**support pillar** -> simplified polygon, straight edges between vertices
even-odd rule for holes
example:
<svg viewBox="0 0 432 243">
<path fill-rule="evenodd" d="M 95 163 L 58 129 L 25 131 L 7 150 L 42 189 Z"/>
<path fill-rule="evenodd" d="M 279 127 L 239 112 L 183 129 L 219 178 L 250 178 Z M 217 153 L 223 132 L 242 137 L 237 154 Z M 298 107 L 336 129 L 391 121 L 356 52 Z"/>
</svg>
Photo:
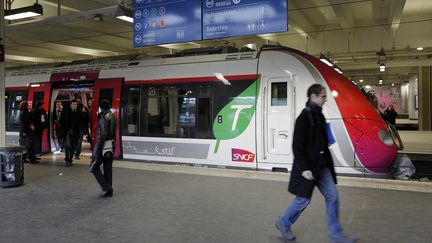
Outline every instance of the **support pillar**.
<svg viewBox="0 0 432 243">
<path fill-rule="evenodd" d="M 5 129 L 5 116 L 6 118 L 5 109 L 5 60 L 3 60 L 5 55 L 4 53 L 1 53 L 0 62 L 0 147 L 5 145 L 6 134 Z M 4 42 L 5 44 L 5 34 L 4 29 L 5 31 L 4 9 L 4 0 L 0 0 L 0 48 L 2 48 L 1 52 L 5 52 Z"/>
<path fill-rule="evenodd" d="M 431 67 L 419 67 L 419 72 L 418 89 L 419 95 L 418 99 L 419 103 L 419 131 L 432 131 L 432 110 L 431 112 L 432 106 L 432 83 L 431 81 L 432 77 L 431 71 Z"/>
</svg>

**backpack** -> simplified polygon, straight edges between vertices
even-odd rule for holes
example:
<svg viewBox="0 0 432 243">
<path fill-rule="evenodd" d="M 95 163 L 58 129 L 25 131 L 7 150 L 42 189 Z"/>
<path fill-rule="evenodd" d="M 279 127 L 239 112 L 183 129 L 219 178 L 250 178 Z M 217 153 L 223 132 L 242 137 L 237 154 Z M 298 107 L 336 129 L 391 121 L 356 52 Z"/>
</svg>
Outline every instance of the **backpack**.
<svg viewBox="0 0 432 243">
<path fill-rule="evenodd" d="M 394 179 L 399 179 L 406 180 L 410 178 L 415 172 L 416 170 L 412 162 L 406 154 L 399 154 L 392 166 L 391 170 L 391 174 Z"/>
<path fill-rule="evenodd" d="M 115 141 L 117 125 L 117 121 L 115 117 L 112 113 L 107 113 L 104 118 L 108 123 L 108 134 L 103 146 L 102 155 L 106 157 L 112 157 L 114 152 L 115 145 Z"/>
</svg>

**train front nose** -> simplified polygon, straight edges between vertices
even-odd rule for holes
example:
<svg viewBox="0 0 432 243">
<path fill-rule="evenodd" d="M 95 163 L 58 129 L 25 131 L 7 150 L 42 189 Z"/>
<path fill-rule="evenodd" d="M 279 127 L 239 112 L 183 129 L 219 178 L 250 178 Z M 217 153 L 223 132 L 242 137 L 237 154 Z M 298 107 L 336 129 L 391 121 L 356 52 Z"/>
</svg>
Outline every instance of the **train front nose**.
<svg viewBox="0 0 432 243">
<path fill-rule="evenodd" d="M 357 118 L 345 119 L 348 129 L 351 130 L 351 137 L 358 160 L 362 166 L 371 172 L 378 173 L 389 173 L 392 165 L 397 155 L 397 147 L 392 137 L 390 132 L 382 121 L 377 121 Z"/>
</svg>

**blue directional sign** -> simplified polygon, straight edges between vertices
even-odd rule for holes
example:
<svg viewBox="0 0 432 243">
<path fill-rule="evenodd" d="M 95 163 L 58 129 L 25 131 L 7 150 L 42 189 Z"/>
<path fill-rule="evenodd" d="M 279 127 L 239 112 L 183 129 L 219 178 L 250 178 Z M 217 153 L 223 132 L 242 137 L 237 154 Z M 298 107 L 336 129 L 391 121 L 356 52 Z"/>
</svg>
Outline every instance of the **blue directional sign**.
<svg viewBox="0 0 432 243">
<path fill-rule="evenodd" d="M 203 18 L 203 39 L 224 38 L 229 37 L 279 32 L 284 32 L 288 30 L 287 13 L 287 0 L 202 0 Z"/>
<path fill-rule="evenodd" d="M 201 40 L 202 38 L 202 28 L 201 0 L 134 0 L 133 13 L 133 17 L 134 21 L 133 26 L 133 37 L 134 47 L 148 46 L 153 45 Z"/>
</svg>

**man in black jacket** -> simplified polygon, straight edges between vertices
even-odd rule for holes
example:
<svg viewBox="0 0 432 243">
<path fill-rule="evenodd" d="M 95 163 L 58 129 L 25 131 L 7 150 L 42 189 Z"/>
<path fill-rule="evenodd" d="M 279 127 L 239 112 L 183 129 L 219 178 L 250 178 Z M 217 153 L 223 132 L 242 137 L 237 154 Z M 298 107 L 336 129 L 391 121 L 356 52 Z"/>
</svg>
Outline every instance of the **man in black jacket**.
<svg viewBox="0 0 432 243">
<path fill-rule="evenodd" d="M 281 233 L 283 238 L 287 240 L 295 240 L 295 236 L 291 228 L 303 211 L 310 203 L 314 187 L 317 187 L 325 198 L 327 215 L 328 233 L 332 243 L 349 243 L 357 241 L 344 235 L 339 219 L 339 199 L 338 192 L 336 188 L 336 176 L 333 161 L 328 146 L 325 117 L 322 113 L 322 107 L 327 100 L 326 91 L 325 87 L 319 84 L 313 84 L 307 91 L 308 100 L 304 109 L 296 120 L 293 138 L 293 143 L 294 163 L 292 168 L 288 191 L 296 196 L 284 213 L 276 222 L 275 226 Z"/>
<path fill-rule="evenodd" d="M 23 156 L 23 160 L 24 162 L 37 163 L 37 162 L 33 148 L 34 138 L 34 132 L 33 134 L 34 127 L 31 122 L 31 119 L 30 114 L 28 110 L 28 105 L 27 101 L 21 101 L 19 105 L 20 111 L 20 121 L 19 140 L 19 144 L 25 147 L 27 151 Z"/>
<path fill-rule="evenodd" d="M 30 113 L 31 121 L 34 127 L 33 133 L 34 135 L 33 152 L 38 156 L 40 156 L 41 152 L 42 141 L 43 133 L 44 129 L 46 129 L 47 119 L 47 114 L 44 108 L 43 107 L 44 102 L 42 101 L 38 101 L 34 104 L 33 108 Z"/>
<path fill-rule="evenodd" d="M 89 171 L 94 174 L 95 177 L 102 189 L 100 196 L 103 197 L 113 197 L 112 178 L 112 167 L 116 136 L 117 121 L 110 109 L 110 102 L 104 99 L 100 103 L 100 107 L 102 111 L 99 113 L 98 130 L 97 128 L 96 140 L 93 152 L 92 161 L 90 165 Z M 103 165 L 103 175 L 100 169 L 100 165 Z"/>
<path fill-rule="evenodd" d="M 73 157 L 79 134 L 80 118 L 81 120 L 80 114 L 77 108 L 78 103 L 75 99 L 70 102 L 70 107 L 64 109 L 61 115 L 60 122 L 61 123 L 62 135 L 64 139 L 63 144 L 64 142 L 65 154 L 65 162 L 66 162 L 65 166 L 68 167 L 72 166 Z"/>
</svg>

